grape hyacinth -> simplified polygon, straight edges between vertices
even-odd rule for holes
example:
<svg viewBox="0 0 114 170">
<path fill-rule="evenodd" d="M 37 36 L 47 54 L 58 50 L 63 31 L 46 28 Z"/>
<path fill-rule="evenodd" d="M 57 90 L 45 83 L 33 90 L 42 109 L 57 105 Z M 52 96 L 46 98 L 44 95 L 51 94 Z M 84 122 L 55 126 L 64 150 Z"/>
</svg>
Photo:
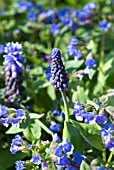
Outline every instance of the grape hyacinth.
<svg viewBox="0 0 114 170">
<path fill-rule="evenodd" d="M 5 66 L 6 78 L 5 82 L 6 84 L 6 102 L 13 102 L 18 99 L 19 101 L 21 97 L 24 98 L 25 98 L 25 95 L 23 93 L 24 87 L 22 85 L 22 70 L 23 72 L 22 68 L 24 60 L 23 56 L 22 58 L 23 51 L 21 51 L 22 45 L 17 42 L 16 43 L 12 42 L 10 42 L 6 44 L 4 51 L 6 54 L 2 57 L 4 57 L 4 60 L 3 65 Z"/>
<path fill-rule="evenodd" d="M 51 82 L 54 86 L 55 88 L 61 91 L 63 91 L 65 90 L 63 89 L 68 87 L 68 82 L 69 80 L 67 74 L 65 70 L 65 67 L 64 66 L 61 58 L 62 58 L 61 54 L 59 49 L 55 48 L 54 48 L 52 52 L 52 57 L 51 72 L 52 76 L 51 78 Z"/>
</svg>

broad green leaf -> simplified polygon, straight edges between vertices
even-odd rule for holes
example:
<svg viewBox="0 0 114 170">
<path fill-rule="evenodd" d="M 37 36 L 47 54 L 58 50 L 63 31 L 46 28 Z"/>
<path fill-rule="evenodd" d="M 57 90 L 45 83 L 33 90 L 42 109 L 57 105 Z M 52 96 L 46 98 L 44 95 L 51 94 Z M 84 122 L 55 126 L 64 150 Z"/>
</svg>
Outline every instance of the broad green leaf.
<svg viewBox="0 0 114 170">
<path fill-rule="evenodd" d="M 108 106 L 104 108 L 106 109 L 105 110 L 114 118 L 114 106 Z"/>
<path fill-rule="evenodd" d="M 15 134 L 19 133 L 23 131 L 24 130 L 20 128 L 13 125 L 13 126 L 10 127 L 8 131 L 6 131 L 6 134 Z"/>
<path fill-rule="evenodd" d="M 0 164 L 4 169 L 3 170 L 6 170 L 10 167 L 14 165 L 17 160 L 20 160 L 26 157 L 27 155 L 27 154 L 19 152 L 14 155 L 10 153 L 12 152 L 9 151 L 9 147 L 8 149 L 3 149 L 5 150 L 1 151 L 1 155 L 2 155 L 0 158 Z M 0 170 L 2 170 L 2 169 L 0 166 Z"/>
<path fill-rule="evenodd" d="M 80 123 L 76 121 L 72 120 L 71 119 L 72 124 L 77 128 L 85 140 L 94 147 L 100 150 L 103 150 L 104 148 L 104 144 L 103 146 L 102 139 L 100 133 L 100 127 L 96 124 L 91 125 L 91 124 Z"/>
<path fill-rule="evenodd" d="M 47 92 L 50 97 L 53 101 L 56 99 L 56 95 L 55 91 L 54 86 L 51 85 L 47 87 Z"/>
<path fill-rule="evenodd" d="M 66 69 L 73 68 L 78 68 L 83 64 L 83 60 L 77 60 L 79 61 L 71 60 L 70 61 L 66 61 L 65 63 L 65 67 Z"/>
<path fill-rule="evenodd" d="M 67 138 L 68 140 L 69 141 L 73 144 L 74 148 L 74 152 L 78 151 L 83 152 L 83 139 L 79 132 L 77 128 L 74 127 L 71 123 L 65 122 L 64 123 L 63 138 Z"/>
<path fill-rule="evenodd" d="M 30 112 L 29 117 L 32 119 L 39 119 L 45 115 L 43 114 L 31 113 Z"/>
<path fill-rule="evenodd" d="M 84 161 L 82 161 L 80 168 L 80 170 L 91 170 L 89 165 Z"/>
</svg>

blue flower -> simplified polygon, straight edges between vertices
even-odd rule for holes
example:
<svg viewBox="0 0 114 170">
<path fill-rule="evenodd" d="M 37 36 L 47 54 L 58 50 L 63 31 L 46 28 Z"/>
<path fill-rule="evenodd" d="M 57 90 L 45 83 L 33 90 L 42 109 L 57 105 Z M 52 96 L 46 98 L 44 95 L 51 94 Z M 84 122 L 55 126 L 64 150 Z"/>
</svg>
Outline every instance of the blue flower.
<svg viewBox="0 0 114 170">
<path fill-rule="evenodd" d="M 69 165 L 64 169 L 67 170 L 77 170 L 77 168 L 73 167 L 75 166 Z"/>
<path fill-rule="evenodd" d="M 41 170 L 47 170 L 48 168 L 48 164 L 46 162 L 42 162 L 41 165 Z"/>
<path fill-rule="evenodd" d="M 26 10 L 31 10 L 33 7 L 33 3 L 29 1 L 21 0 L 19 0 L 18 4 L 19 10 L 25 11 Z"/>
<path fill-rule="evenodd" d="M 98 5 L 97 4 L 96 2 L 90 2 L 86 4 L 85 4 L 83 8 L 83 10 L 90 12 L 92 11 L 90 10 L 97 10 Z"/>
<path fill-rule="evenodd" d="M 74 11 L 74 15 L 73 13 L 74 17 L 78 18 L 81 22 L 85 22 L 85 21 L 90 15 L 90 13 L 89 12 L 82 9 L 83 10 L 78 11 Z"/>
<path fill-rule="evenodd" d="M 0 105 L 0 116 L 7 117 L 8 116 L 7 107 L 5 106 Z"/>
<path fill-rule="evenodd" d="M 106 168 L 105 167 L 101 167 L 101 166 L 96 169 L 98 170 L 106 170 Z"/>
<path fill-rule="evenodd" d="M 52 33 L 55 35 L 59 34 L 60 32 L 60 28 L 61 28 L 59 24 L 55 24 L 53 23 L 50 28 Z"/>
<path fill-rule="evenodd" d="M 61 111 L 57 110 L 59 109 L 57 108 L 52 112 L 54 116 L 57 116 L 61 114 Z"/>
<path fill-rule="evenodd" d="M 79 40 L 74 36 L 73 35 L 70 43 L 70 44 L 75 45 L 75 46 L 79 44 Z"/>
<path fill-rule="evenodd" d="M 51 73 L 51 66 L 48 66 L 46 69 L 45 73 L 48 80 L 49 81 L 51 81 L 52 76 Z"/>
<path fill-rule="evenodd" d="M 15 165 L 16 163 L 16 170 L 21 170 L 26 168 L 25 165 L 26 167 L 26 162 L 24 161 L 16 161 Z"/>
<path fill-rule="evenodd" d="M 42 157 L 39 155 L 35 155 L 31 157 L 33 158 L 31 160 L 33 164 L 35 164 L 40 165 L 41 163 Z"/>
<path fill-rule="evenodd" d="M 29 21 L 35 21 L 37 18 L 37 14 L 36 13 L 33 9 L 31 10 L 30 11 L 27 17 Z"/>
<path fill-rule="evenodd" d="M 65 156 L 61 157 L 59 157 L 58 160 L 57 165 L 62 166 L 60 167 L 64 167 L 70 165 L 70 163 L 69 159 Z"/>
<path fill-rule="evenodd" d="M 81 164 L 85 157 L 83 156 L 81 152 L 77 152 L 73 154 L 73 158 L 72 159 L 75 164 L 81 165 Z"/>
<path fill-rule="evenodd" d="M 63 147 L 64 146 L 60 145 L 58 147 L 54 149 L 54 154 L 58 157 L 62 157 L 63 153 Z"/>
<path fill-rule="evenodd" d="M 83 109 L 83 105 L 76 100 L 74 106 L 74 110 L 73 115 L 74 113 L 75 117 L 78 121 L 82 121 L 83 119 L 84 110 Z"/>
<path fill-rule="evenodd" d="M 53 133 L 55 134 L 52 134 L 53 141 L 56 142 L 60 142 L 60 137 L 56 134 L 58 133 Z"/>
<path fill-rule="evenodd" d="M 94 124 L 95 122 L 95 114 L 92 112 L 87 112 L 83 114 L 83 116 L 85 119 L 85 123 L 90 124 Z"/>
<path fill-rule="evenodd" d="M 0 122 L 1 122 L 3 126 L 8 127 L 10 122 L 9 123 L 9 118 L 0 118 Z"/>
<path fill-rule="evenodd" d="M 56 132 L 60 132 L 61 128 L 61 124 L 53 122 L 52 122 L 50 126 L 50 130 L 55 133 Z"/>
<path fill-rule="evenodd" d="M 64 139 L 62 143 L 63 149 L 64 154 L 69 155 L 71 155 L 73 153 L 74 147 L 71 142 L 70 142 L 66 139 Z"/>
<path fill-rule="evenodd" d="M 96 67 L 96 62 L 94 58 L 90 57 L 86 59 L 85 63 L 86 67 L 90 69 L 91 68 Z"/>
<path fill-rule="evenodd" d="M 64 18 L 66 18 L 70 16 L 70 12 L 68 8 L 63 8 L 65 9 L 59 9 L 58 12 L 58 17 L 60 21 L 64 20 Z"/>
<path fill-rule="evenodd" d="M 23 109 L 20 109 L 16 110 L 16 117 L 19 119 L 26 119 L 26 114 L 24 110 Z"/>
<path fill-rule="evenodd" d="M 107 121 L 108 120 L 105 114 L 99 114 L 101 115 L 97 115 L 96 118 L 96 122 L 99 124 L 105 124 Z"/>
<path fill-rule="evenodd" d="M 11 145 L 10 150 L 12 154 L 14 154 L 20 150 L 24 149 L 23 148 L 22 144 L 23 140 L 20 135 L 16 135 L 15 138 L 14 140 L 13 138 Z"/>
<path fill-rule="evenodd" d="M 4 52 L 4 45 L 2 44 L 0 44 L 0 54 L 3 54 Z"/>
<path fill-rule="evenodd" d="M 7 71 L 11 71 L 12 72 L 12 76 L 13 78 L 17 78 L 17 74 L 21 72 L 22 72 L 22 65 L 23 67 L 22 63 L 24 62 L 24 58 L 22 57 L 23 51 L 21 51 L 22 45 L 17 42 L 15 43 L 13 42 L 9 43 L 11 42 L 7 43 L 4 51 L 4 52 L 7 54 L 2 57 L 4 57 L 4 61 L 3 63 L 6 68 L 5 69 L 6 73 Z"/>
<path fill-rule="evenodd" d="M 111 25 L 111 23 L 105 20 L 103 20 L 99 22 L 99 28 L 102 30 L 106 32 L 110 29 Z"/>
<path fill-rule="evenodd" d="M 105 141 L 105 147 L 109 149 L 110 151 L 114 151 L 114 138 L 112 137 L 113 138 L 109 140 L 111 141 Z"/>
</svg>

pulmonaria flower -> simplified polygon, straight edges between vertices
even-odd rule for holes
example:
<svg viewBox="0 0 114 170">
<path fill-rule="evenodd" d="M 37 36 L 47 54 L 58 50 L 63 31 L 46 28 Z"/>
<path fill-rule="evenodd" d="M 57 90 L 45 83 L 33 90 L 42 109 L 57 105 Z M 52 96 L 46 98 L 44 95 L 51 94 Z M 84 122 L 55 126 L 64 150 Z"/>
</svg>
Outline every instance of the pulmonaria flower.
<svg viewBox="0 0 114 170">
<path fill-rule="evenodd" d="M 94 124 L 95 122 L 95 114 L 92 112 L 87 112 L 83 114 L 84 119 L 85 118 L 84 122 L 85 120 L 85 123 L 90 124 Z"/>
<path fill-rule="evenodd" d="M 20 109 L 16 110 L 16 116 L 17 118 L 22 120 L 25 119 L 26 119 L 26 114 L 24 110 L 23 109 Z"/>
<path fill-rule="evenodd" d="M 69 165 L 64 169 L 67 170 L 77 170 L 77 168 L 73 167 L 75 166 Z"/>
<path fill-rule="evenodd" d="M 65 138 L 64 140 L 63 138 L 62 147 L 63 145 L 63 150 L 64 154 L 69 155 L 71 155 L 73 153 L 74 147 L 71 142 L 67 141 L 69 140 Z"/>
<path fill-rule="evenodd" d="M 51 71 L 51 67 L 49 65 L 46 69 L 45 73 L 48 80 L 49 81 L 51 81 L 52 76 Z"/>
<path fill-rule="evenodd" d="M 105 126 L 103 126 L 105 127 L 101 129 L 101 136 L 104 141 L 105 145 L 105 147 L 109 149 L 111 151 L 113 151 L 114 149 L 114 135 L 113 137 L 114 130 L 114 126 L 111 122 L 107 122 Z"/>
<path fill-rule="evenodd" d="M 111 25 L 111 23 L 106 20 L 103 20 L 99 22 L 99 28 L 104 31 L 106 32 L 110 29 Z"/>
<path fill-rule="evenodd" d="M 56 133 L 52 134 L 53 143 L 54 142 L 60 142 L 60 137 L 56 134 L 58 133 Z"/>
<path fill-rule="evenodd" d="M 69 160 L 66 156 L 62 156 L 64 157 L 59 157 L 58 160 L 57 165 L 60 165 L 58 166 L 63 167 L 67 166 L 71 164 Z"/>
<path fill-rule="evenodd" d="M 11 145 L 10 150 L 12 154 L 14 154 L 19 151 L 25 148 L 26 147 L 22 146 L 23 139 L 22 139 L 20 135 L 16 135 L 15 138 L 14 140 L 13 138 Z"/>
<path fill-rule="evenodd" d="M 60 28 L 61 28 L 59 24 L 52 24 L 50 28 L 51 32 L 55 35 L 58 35 L 60 32 Z"/>
<path fill-rule="evenodd" d="M 106 170 L 106 168 L 101 166 L 96 169 L 98 170 Z"/>
<path fill-rule="evenodd" d="M 75 115 L 76 120 L 81 121 L 83 121 L 83 113 L 84 115 L 83 105 L 76 100 L 74 106 L 74 110 L 73 114 Z"/>
<path fill-rule="evenodd" d="M 19 10 L 25 11 L 26 10 L 31 10 L 33 7 L 33 3 L 29 1 L 21 0 L 18 1 L 18 6 Z"/>
<path fill-rule="evenodd" d="M 83 156 L 81 152 L 77 152 L 73 154 L 73 159 L 72 157 L 73 162 L 79 166 L 80 166 L 85 157 Z"/>
<path fill-rule="evenodd" d="M 108 119 L 105 114 L 99 114 L 101 115 L 97 115 L 96 118 L 95 118 L 97 123 L 100 124 L 105 124 L 108 120 Z"/>
<path fill-rule="evenodd" d="M 61 115 L 61 111 L 57 108 L 51 113 L 55 116 Z"/>
<path fill-rule="evenodd" d="M 0 105 L 0 116 L 7 117 L 8 116 L 7 107 L 5 106 Z"/>
<path fill-rule="evenodd" d="M 36 155 L 32 156 L 31 162 L 34 164 L 40 165 L 41 163 L 42 157 L 39 155 Z"/>
<path fill-rule="evenodd" d="M 7 54 L 3 55 L 4 59 L 4 61 L 3 63 L 5 67 L 6 77 L 5 84 L 6 82 L 6 101 L 9 102 L 13 102 L 17 99 L 21 100 L 19 99 L 22 98 L 20 97 L 25 98 L 25 95 L 23 93 L 24 87 L 22 85 L 22 71 L 24 70 L 22 70 L 24 59 L 22 56 L 23 52 L 22 50 L 21 52 L 22 45 L 17 42 L 16 43 L 12 42 L 8 42 L 10 43 L 7 43 L 5 48 L 4 51 Z"/>
<path fill-rule="evenodd" d="M 16 170 L 22 170 L 26 168 L 26 162 L 24 161 L 16 161 L 15 165 L 16 163 L 16 168 L 15 166 Z"/>
<path fill-rule="evenodd" d="M 76 49 L 76 47 L 79 43 L 79 40 L 74 36 L 73 36 L 70 43 L 67 45 L 68 54 L 71 56 L 73 56 L 75 60 L 77 60 L 81 58 L 82 57 L 82 53 Z"/>
<path fill-rule="evenodd" d="M 46 162 L 42 162 L 41 165 L 41 169 L 44 170 L 48 170 L 48 164 Z"/>
<path fill-rule="evenodd" d="M 52 52 L 52 57 L 51 72 L 52 75 L 51 82 L 54 86 L 55 88 L 61 91 L 63 91 L 65 90 L 63 89 L 68 87 L 68 82 L 69 80 L 66 72 L 61 58 L 62 58 L 61 54 L 59 49 L 55 48 L 54 48 Z"/>
<path fill-rule="evenodd" d="M 74 14 L 73 14 L 75 18 L 78 18 L 82 23 L 86 21 L 86 19 L 88 19 L 90 15 L 90 13 L 89 12 L 82 9 L 83 10 L 75 11 L 74 10 Z"/>
<path fill-rule="evenodd" d="M 29 12 L 28 16 L 27 17 L 29 21 L 35 21 L 37 18 L 37 13 L 33 10 L 35 9 L 31 9 Z"/>
<path fill-rule="evenodd" d="M 55 13 L 53 9 L 49 9 L 48 11 L 42 11 L 39 15 L 39 21 L 44 21 L 44 22 L 48 23 L 52 22 L 55 18 Z"/>
<path fill-rule="evenodd" d="M 55 122 L 51 122 L 50 129 L 53 133 L 58 132 L 60 132 L 61 128 L 61 124 Z"/>
<path fill-rule="evenodd" d="M 91 11 L 96 10 L 97 10 L 98 4 L 95 2 L 90 2 L 86 4 L 85 4 L 83 8 L 83 10 L 87 11 L 87 12 L 91 13 Z"/>
<path fill-rule="evenodd" d="M 90 69 L 94 67 L 96 67 L 96 62 L 94 58 L 90 56 L 86 59 L 85 63 L 86 67 L 84 70 L 84 74 L 88 74 L 86 75 L 90 76 L 92 72 L 91 71 Z M 91 56 L 91 53 L 90 54 Z"/>
<path fill-rule="evenodd" d="M 4 45 L 2 44 L 0 44 L 0 54 L 3 54 L 4 52 Z"/>
</svg>

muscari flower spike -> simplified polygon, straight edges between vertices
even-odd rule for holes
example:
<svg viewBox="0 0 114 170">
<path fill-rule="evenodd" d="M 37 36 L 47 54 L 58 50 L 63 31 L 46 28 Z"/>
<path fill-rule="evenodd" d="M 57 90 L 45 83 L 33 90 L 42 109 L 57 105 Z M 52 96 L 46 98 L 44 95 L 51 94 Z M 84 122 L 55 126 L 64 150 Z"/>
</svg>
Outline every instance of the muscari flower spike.
<svg viewBox="0 0 114 170">
<path fill-rule="evenodd" d="M 54 48 L 52 52 L 52 57 L 51 72 L 52 76 L 51 78 L 51 82 L 54 86 L 55 88 L 61 91 L 63 91 L 65 90 L 63 89 L 68 87 L 68 82 L 69 80 L 67 74 L 65 70 L 65 67 L 64 66 L 61 57 L 62 59 L 62 56 L 59 49 L 55 48 Z"/>
</svg>

